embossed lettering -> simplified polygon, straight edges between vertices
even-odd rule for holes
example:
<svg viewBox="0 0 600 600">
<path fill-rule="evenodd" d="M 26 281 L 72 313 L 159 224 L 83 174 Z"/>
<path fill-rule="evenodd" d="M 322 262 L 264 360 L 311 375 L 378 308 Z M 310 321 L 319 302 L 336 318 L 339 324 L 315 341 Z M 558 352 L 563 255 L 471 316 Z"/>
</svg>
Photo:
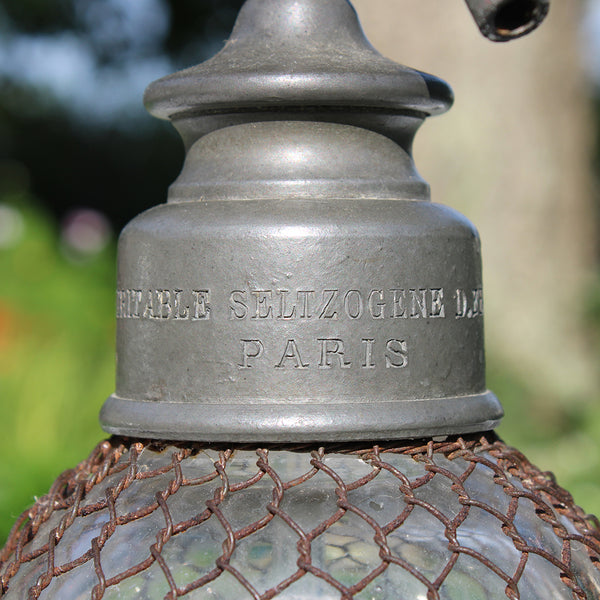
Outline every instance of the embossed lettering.
<svg viewBox="0 0 600 600">
<path fill-rule="evenodd" d="M 460 289 L 455 290 L 456 306 L 456 311 L 455 316 L 457 319 L 466 317 L 468 309 L 468 300 L 465 292 Z"/>
<path fill-rule="evenodd" d="M 229 299 L 230 319 L 243 319 L 247 317 L 248 311 L 248 307 L 246 303 L 246 295 L 245 291 L 239 290 L 235 290 L 231 292 Z"/>
<path fill-rule="evenodd" d="M 209 290 L 193 290 L 192 293 L 193 301 L 192 320 L 206 320 L 210 318 Z"/>
<path fill-rule="evenodd" d="M 276 366 L 276 368 L 284 368 L 286 360 L 292 360 L 294 363 L 294 368 L 300 369 L 304 369 L 308 368 L 309 364 L 303 362 L 295 340 L 289 339 L 287 342 L 284 352 L 280 361 Z"/>
<path fill-rule="evenodd" d="M 391 291 L 393 300 L 392 307 L 392 318 L 407 318 L 406 299 L 406 294 L 404 289 L 393 289 L 389 291 Z"/>
<path fill-rule="evenodd" d="M 455 318 L 460 319 L 465 318 L 469 319 L 483 316 L 483 293 L 481 288 L 475 288 L 468 293 L 467 291 L 460 289 L 455 290 L 456 308 Z"/>
<path fill-rule="evenodd" d="M 184 320 L 206 320 L 210 318 L 209 289 L 188 291 L 181 289 L 150 289 L 146 290 L 134 289 L 117 290 L 117 317 L 123 319 Z"/>
<path fill-rule="evenodd" d="M 289 290 L 281 289 L 277 291 L 280 296 L 278 319 L 289 320 L 295 319 L 296 311 L 296 305 L 294 304 L 289 308 L 287 303 L 290 292 Z"/>
<path fill-rule="evenodd" d="M 483 293 L 481 288 L 479 288 L 472 290 L 472 294 L 473 316 L 483 316 Z"/>
<path fill-rule="evenodd" d="M 361 320 L 365 318 L 376 320 L 390 319 L 442 319 L 446 317 L 445 294 L 444 287 L 430 288 L 353 289 L 343 290 L 335 288 L 316 291 L 309 289 L 294 290 L 277 288 L 272 289 L 234 290 L 229 293 L 227 310 L 230 320 L 270 320 L 293 321 L 315 319 L 338 321 L 338 319 Z M 118 289 L 116 297 L 116 311 L 118 319 L 192 320 L 211 320 L 210 289 L 187 290 L 180 288 L 169 289 Z M 456 318 L 471 318 L 483 315 L 483 298 L 481 287 L 470 290 L 455 289 Z"/>
<path fill-rule="evenodd" d="M 443 289 L 439 288 L 435 288 L 430 290 L 431 298 L 431 308 L 429 314 L 430 318 L 445 318 L 445 309 L 443 301 Z"/>
<path fill-rule="evenodd" d="M 264 345 L 259 339 L 247 339 L 245 340 L 240 340 L 242 353 L 241 364 L 237 365 L 241 369 L 249 369 L 253 368 L 250 363 L 250 359 L 256 359 L 261 357 L 264 351 Z"/>
<path fill-rule="evenodd" d="M 393 368 L 397 369 L 404 368 L 408 365 L 408 349 L 406 341 L 395 339 L 387 340 L 385 357 L 386 361 L 386 368 Z"/>
<path fill-rule="evenodd" d="M 275 319 L 286 321 L 304 320 L 314 318 L 324 320 L 337 320 L 342 318 L 357 320 L 367 317 L 376 320 L 388 318 L 397 319 L 414 319 L 445 318 L 444 288 L 440 287 L 424 288 L 395 288 L 385 289 L 379 288 L 364 290 L 357 289 L 343 290 L 332 288 L 316 291 L 312 289 L 293 290 L 282 288 L 267 289 L 233 290 L 229 296 L 229 320 L 243 320 L 249 317 L 256 320 Z M 474 297 L 473 302 L 477 305 L 478 299 Z"/>
<path fill-rule="evenodd" d="M 345 360 L 344 342 L 340 339 L 336 338 L 319 338 L 318 341 L 320 344 L 320 357 L 319 368 L 327 369 L 331 369 L 333 365 L 333 357 L 337 357 L 340 368 L 346 369 L 351 367 L 351 363 Z"/>
<path fill-rule="evenodd" d="M 158 314 L 156 318 L 167 319 L 172 315 L 171 297 L 170 290 L 157 290 L 158 310 Z"/>
<path fill-rule="evenodd" d="M 254 313 L 251 319 L 265 319 L 273 317 L 272 294 L 272 290 L 252 290 L 251 293 L 255 300 L 254 307 Z"/>
<path fill-rule="evenodd" d="M 127 302 L 127 297 L 128 295 L 126 291 L 122 290 L 117 290 L 117 318 L 126 318 L 127 314 L 126 308 Z"/>
<path fill-rule="evenodd" d="M 128 294 L 128 318 L 139 319 L 140 315 L 139 308 L 140 310 L 140 304 L 142 300 L 142 290 L 131 289 L 127 290 Z"/>
<path fill-rule="evenodd" d="M 410 299 L 410 304 L 411 308 L 410 313 L 410 318 L 427 318 L 426 289 L 409 289 Z"/>
<path fill-rule="evenodd" d="M 299 317 L 303 319 L 309 319 L 313 317 L 310 310 L 309 299 L 312 295 L 313 299 L 315 295 L 315 290 L 297 290 L 297 302 L 300 307 Z"/>
<path fill-rule="evenodd" d="M 361 318 L 363 311 L 363 299 L 360 291 L 356 290 L 349 290 L 344 297 L 344 308 L 345 312 L 349 318 L 354 319 Z"/>
<path fill-rule="evenodd" d="M 142 314 L 142 318 L 158 318 L 154 312 L 154 295 L 152 290 L 147 290 L 146 300 Z"/>
<path fill-rule="evenodd" d="M 306 370 L 312 367 L 324 370 L 346 369 L 373 370 L 378 368 L 395 369 L 402 369 L 407 367 L 409 363 L 408 343 L 403 339 L 393 338 L 382 343 L 369 337 L 347 340 L 331 337 L 300 341 L 290 338 L 281 340 L 277 348 L 269 347 L 269 353 L 262 340 L 256 338 L 240 339 L 241 358 L 237 364 L 239 369 L 263 369 L 269 367 L 269 363 L 264 360 L 274 349 L 280 351 L 278 363 L 271 363 L 271 367 L 280 371 Z M 305 353 L 313 353 L 316 344 L 318 344 L 319 358 L 318 362 L 309 362 L 305 360 Z"/>
<path fill-rule="evenodd" d="M 318 319 L 330 319 L 337 320 L 338 316 L 338 312 L 331 307 L 332 303 L 338 298 L 339 290 L 335 289 L 328 290 L 323 290 L 323 305 L 319 312 Z"/>
<path fill-rule="evenodd" d="M 364 347 L 364 359 L 362 364 L 362 368 L 369 369 L 374 369 L 376 366 L 373 361 L 373 348 L 375 341 L 374 339 L 362 339 L 361 341 Z"/>
<path fill-rule="evenodd" d="M 182 299 L 183 290 L 175 289 L 177 290 L 173 290 L 173 318 L 177 320 L 177 319 L 181 319 L 185 320 L 189 318 L 189 306 L 184 303 Z"/>
<path fill-rule="evenodd" d="M 383 290 L 371 290 L 368 297 L 368 308 L 372 318 L 375 319 L 383 319 L 385 316 L 384 312 L 385 308 L 384 295 Z M 378 297 L 378 302 L 375 301 L 377 295 Z"/>
</svg>

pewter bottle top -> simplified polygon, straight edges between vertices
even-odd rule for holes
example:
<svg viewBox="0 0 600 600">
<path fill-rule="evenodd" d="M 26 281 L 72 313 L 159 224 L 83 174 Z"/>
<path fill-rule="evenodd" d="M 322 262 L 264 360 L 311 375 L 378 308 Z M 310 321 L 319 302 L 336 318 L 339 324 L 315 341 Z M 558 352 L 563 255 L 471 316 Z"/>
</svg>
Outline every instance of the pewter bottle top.
<svg viewBox="0 0 600 600">
<path fill-rule="evenodd" d="M 429 189 L 414 168 L 411 152 L 412 138 L 423 120 L 450 107 L 451 89 L 437 78 L 395 64 L 379 55 L 365 39 L 352 6 L 345 0 L 249 0 L 243 8 L 228 44 L 213 60 L 154 82 L 146 91 L 145 102 L 154 115 L 172 120 L 188 149 L 183 170 L 170 189 L 168 202 L 137 216 L 120 237 L 117 303 L 117 389 L 104 405 L 100 419 L 107 432 L 143 437 L 230 442 L 292 442 L 382 440 L 485 431 L 496 426 L 503 412 L 497 400 L 485 387 L 480 245 L 474 226 L 452 209 L 429 202 Z"/>
</svg>

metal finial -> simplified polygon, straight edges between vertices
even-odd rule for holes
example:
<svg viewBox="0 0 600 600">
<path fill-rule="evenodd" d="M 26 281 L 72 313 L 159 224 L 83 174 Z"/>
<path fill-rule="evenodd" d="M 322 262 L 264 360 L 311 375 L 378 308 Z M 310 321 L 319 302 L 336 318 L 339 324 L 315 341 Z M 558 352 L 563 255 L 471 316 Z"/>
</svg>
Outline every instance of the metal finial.
<svg viewBox="0 0 600 600">
<path fill-rule="evenodd" d="M 181 132 L 188 147 L 198 137 L 192 132 L 201 126 L 187 118 L 215 113 L 237 113 L 239 123 L 241 110 L 307 110 L 313 115 L 318 109 L 373 109 L 404 114 L 412 112 L 425 116 L 444 112 L 452 104 L 452 91 L 446 83 L 435 77 L 400 65 L 383 57 L 373 48 L 364 35 L 353 7 L 345 0 L 249 0 L 242 8 L 231 36 L 222 51 L 206 62 L 160 79 L 149 86 L 145 95 L 146 106 L 154 116 L 171 119 Z M 252 114 L 247 120 L 258 120 Z"/>
</svg>

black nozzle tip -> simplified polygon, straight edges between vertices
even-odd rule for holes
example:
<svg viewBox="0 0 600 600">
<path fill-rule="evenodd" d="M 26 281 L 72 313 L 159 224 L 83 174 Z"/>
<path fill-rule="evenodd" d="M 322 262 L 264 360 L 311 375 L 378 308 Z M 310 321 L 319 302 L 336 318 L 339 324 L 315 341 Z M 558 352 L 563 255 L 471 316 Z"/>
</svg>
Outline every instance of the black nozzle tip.
<svg viewBox="0 0 600 600">
<path fill-rule="evenodd" d="M 496 42 L 507 41 L 521 37 L 536 29 L 542 22 L 548 13 L 549 9 L 549 0 L 465 0 L 482 34 L 489 39 Z"/>
</svg>

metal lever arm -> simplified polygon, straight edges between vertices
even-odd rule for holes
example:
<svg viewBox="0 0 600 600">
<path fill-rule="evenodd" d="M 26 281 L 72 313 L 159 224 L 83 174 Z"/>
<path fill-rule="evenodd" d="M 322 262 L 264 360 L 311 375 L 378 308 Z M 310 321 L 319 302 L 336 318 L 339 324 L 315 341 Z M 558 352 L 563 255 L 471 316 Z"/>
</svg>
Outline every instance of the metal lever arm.
<svg viewBox="0 0 600 600">
<path fill-rule="evenodd" d="M 537 28 L 545 18 L 549 10 L 549 0 L 465 0 L 482 34 L 489 39 L 496 42 L 508 41 L 525 35 Z"/>
</svg>

